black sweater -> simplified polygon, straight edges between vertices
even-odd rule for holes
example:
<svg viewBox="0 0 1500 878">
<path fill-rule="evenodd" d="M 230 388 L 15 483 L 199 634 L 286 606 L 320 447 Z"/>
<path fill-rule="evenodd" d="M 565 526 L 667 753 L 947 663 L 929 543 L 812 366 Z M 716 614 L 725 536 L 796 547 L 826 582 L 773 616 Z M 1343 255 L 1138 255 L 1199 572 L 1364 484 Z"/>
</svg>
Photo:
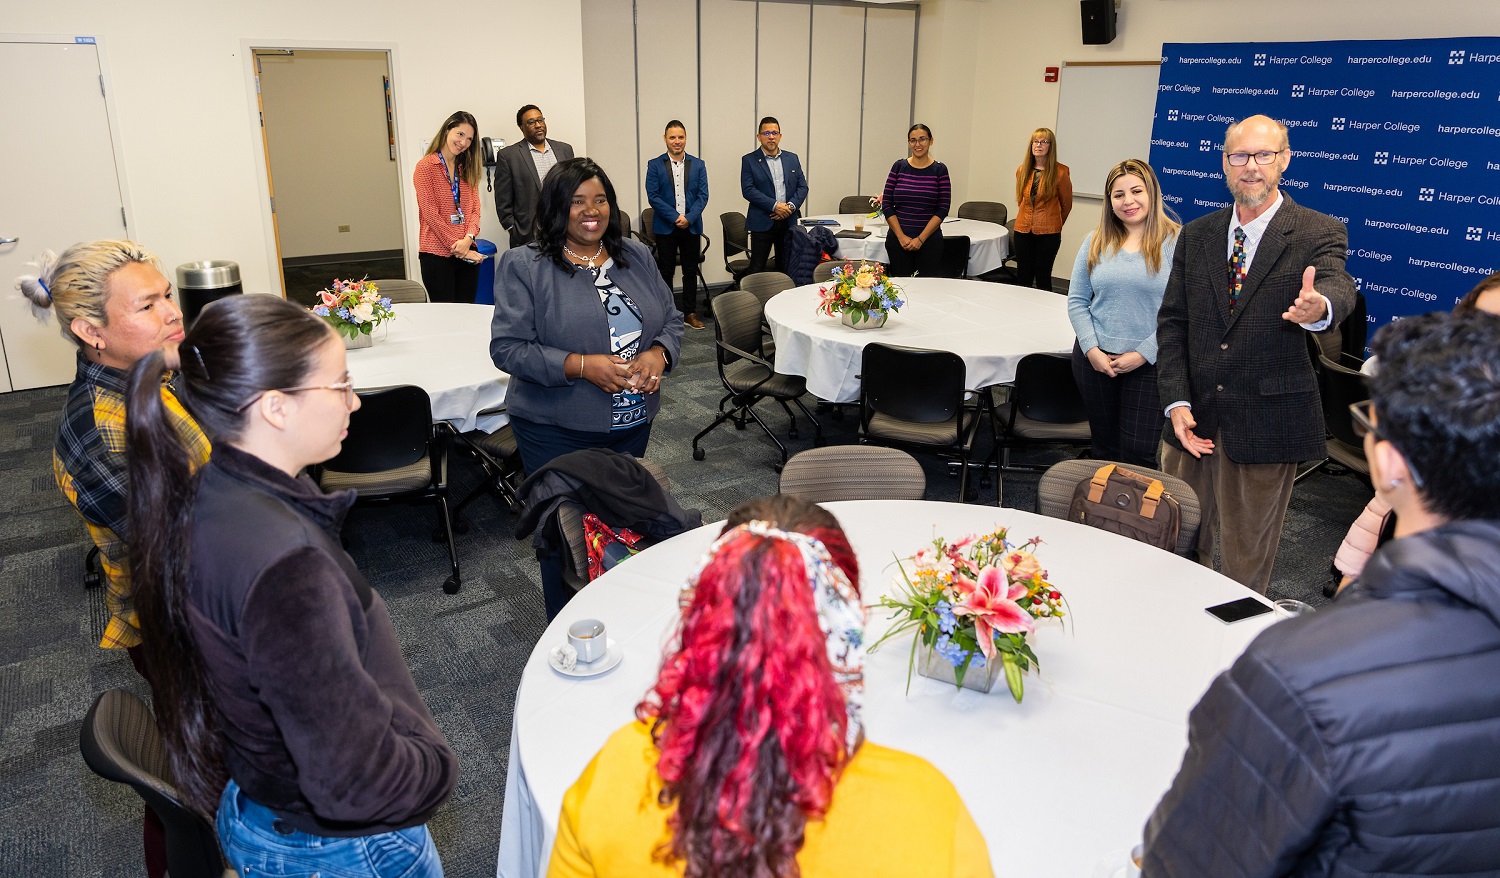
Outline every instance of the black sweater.
<svg viewBox="0 0 1500 878">
<path fill-rule="evenodd" d="M 457 762 L 421 698 L 403 658 L 386 607 L 339 545 L 337 530 L 353 500 L 353 490 L 327 496 L 308 478 L 293 479 L 255 457 L 220 443 L 200 475 L 192 537 L 190 619 L 212 686 L 230 774 L 248 796 L 303 831 L 325 836 L 364 836 L 423 824 L 456 784 Z"/>
</svg>

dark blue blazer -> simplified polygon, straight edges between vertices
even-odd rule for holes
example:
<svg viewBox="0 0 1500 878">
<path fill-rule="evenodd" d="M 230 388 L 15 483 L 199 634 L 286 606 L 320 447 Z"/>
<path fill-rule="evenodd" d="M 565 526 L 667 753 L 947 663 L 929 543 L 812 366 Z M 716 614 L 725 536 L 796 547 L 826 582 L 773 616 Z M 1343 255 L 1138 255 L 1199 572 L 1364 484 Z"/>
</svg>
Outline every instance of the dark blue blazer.
<svg viewBox="0 0 1500 878">
<path fill-rule="evenodd" d="M 773 222 L 770 214 L 776 203 L 774 186 L 763 150 L 757 149 L 742 157 L 741 178 L 742 194 L 749 203 L 746 226 L 748 231 L 759 232 L 771 230 Z M 805 201 L 808 191 L 808 183 L 797 156 L 783 149 L 780 154 L 785 181 L 787 200 L 795 210 L 788 220 L 795 221 L 800 215 L 800 206 Z"/>
<path fill-rule="evenodd" d="M 645 186 L 649 204 L 655 211 L 651 231 L 658 235 L 668 235 L 674 230 L 677 217 L 674 178 L 670 168 L 671 161 L 667 153 L 663 153 L 648 164 Z M 688 220 L 688 232 L 695 235 L 702 234 L 702 214 L 710 197 L 706 167 L 700 159 L 685 153 L 686 216 Z"/>
</svg>

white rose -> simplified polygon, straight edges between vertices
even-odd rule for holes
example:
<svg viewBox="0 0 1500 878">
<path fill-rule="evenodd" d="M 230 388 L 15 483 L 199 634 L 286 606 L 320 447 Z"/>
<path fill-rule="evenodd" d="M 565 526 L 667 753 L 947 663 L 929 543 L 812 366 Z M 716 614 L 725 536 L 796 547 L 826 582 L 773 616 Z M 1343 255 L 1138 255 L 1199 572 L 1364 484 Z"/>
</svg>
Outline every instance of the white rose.
<svg viewBox="0 0 1500 878">
<path fill-rule="evenodd" d="M 351 309 L 353 314 L 358 318 L 360 322 L 369 322 L 373 317 L 373 311 L 374 307 L 373 303 L 367 302 L 362 302 Z"/>
<path fill-rule="evenodd" d="M 850 297 L 852 301 L 862 303 L 872 298 L 873 292 L 870 287 L 862 286 L 853 288 L 850 292 Z"/>
</svg>

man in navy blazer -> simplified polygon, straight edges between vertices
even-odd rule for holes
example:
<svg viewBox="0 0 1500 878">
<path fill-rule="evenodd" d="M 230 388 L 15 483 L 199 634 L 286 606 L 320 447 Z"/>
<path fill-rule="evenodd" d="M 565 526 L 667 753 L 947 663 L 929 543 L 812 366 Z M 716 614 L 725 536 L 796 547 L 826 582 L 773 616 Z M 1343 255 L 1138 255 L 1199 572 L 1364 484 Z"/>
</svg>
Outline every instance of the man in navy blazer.
<svg viewBox="0 0 1500 878">
<path fill-rule="evenodd" d="M 774 246 L 777 267 L 786 266 L 783 241 L 791 222 L 795 222 L 808 193 L 808 183 L 797 156 L 780 149 L 781 131 L 777 119 L 767 116 L 760 121 L 756 135 L 762 147 L 742 157 L 741 178 L 742 193 L 749 203 L 746 226 L 750 236 L 750 263 L 748 274 L 764 270 L 770 250 Z"/>
<path fill-rule="evenodd" d="M 675 119 L 667 124 L 663 135 L 668 151 L 648 163 L 645 185 L 647 198 L 654 211 L 651 231 L 655 240 L 657 265 L 669 289 L 673 286 L 675 267 L 680 263 L 683 270 L 683 289 L 678 301 L 686 327 L 703 330 L 704 325 L 696 312 L 702 224 L 702 215 L 709 198 L 708 176 L 702 160 L 686 153 L 686 131 L 683 123 Z"/>
</svg>

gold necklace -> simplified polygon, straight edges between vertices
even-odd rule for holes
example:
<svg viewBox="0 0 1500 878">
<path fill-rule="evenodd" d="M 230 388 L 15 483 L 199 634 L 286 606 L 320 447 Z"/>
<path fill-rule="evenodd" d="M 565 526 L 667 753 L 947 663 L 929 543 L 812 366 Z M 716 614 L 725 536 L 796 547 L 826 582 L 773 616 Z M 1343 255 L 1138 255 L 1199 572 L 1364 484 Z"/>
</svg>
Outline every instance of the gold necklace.
<svg viewBox="0 0 1500 878">
<path fill-rule="evenodd" d="M 592 270 L 596 268 L 596 261 L 604 252 L 604 246 L 601 238 L 598 249 L 594 255 L 589 257 L 585 257 L 578 254 L 573 251 L 564 243 L 563 247 L 564 252 L 575 260 L 586 263 L 586 267 Z"/>
</svg>

